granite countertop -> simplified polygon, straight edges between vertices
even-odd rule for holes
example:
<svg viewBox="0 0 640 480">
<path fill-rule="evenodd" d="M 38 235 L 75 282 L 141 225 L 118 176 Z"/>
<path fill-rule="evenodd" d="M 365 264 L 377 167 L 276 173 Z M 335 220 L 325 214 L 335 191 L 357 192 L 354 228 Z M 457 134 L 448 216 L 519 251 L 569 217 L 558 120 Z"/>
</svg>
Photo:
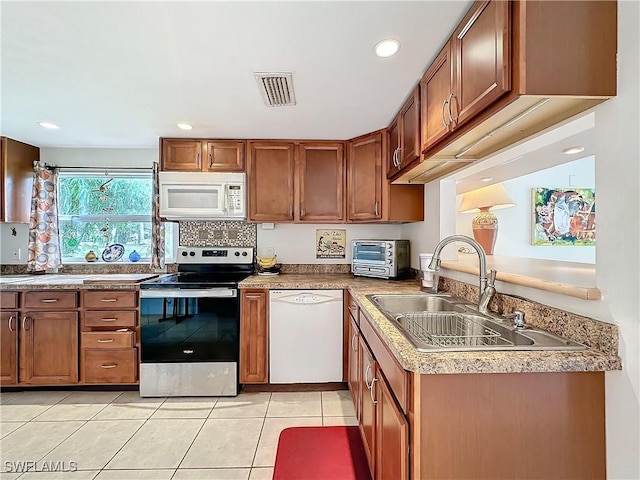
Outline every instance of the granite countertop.
<svg viewBox="0 0 640 480">
<path fill-rule="evenodd" d="M 157 277 L 157 274 L 150 273 L 148 274 L 112 274 L 90 275 L 52 274 L 32 275 L 13 275 L 0 277 L 0 289 L 4 291 L 15 290 L 54 290 L 77 289 L 139 289 L 139 283 L 146 280 Z"/>
<path fill-rule="evenodd" d="M 419 284 L 416 280 L 390 281 L 359 277 L 345 274 L 326 274 L 322 275 L 306 274 L 282 274 L 277 276 L 251 276 L 240 283 L 240 288 L 291 289 L 324 289 L 334 288 L 347 289 L 360 307 L 372 321 L 373 326 L 390 351 L 405 370 L 421 374 L 501 373 L 552 372 L 567 372 L 608 371 L 621 369 L 621 362 L 616 350 L 604 352 L 593 348 L 580 351 L 489 351 L 467 352 L 444 352 L 424 353 L 417 350 L 399 331 L 370 301 L 366 296 L 371 294 L 394 293 L 420 293 Z M 603 332 L 608 332 L 612 326 L 589 318 L 589 324 L 580 329 L 593 337 L 599 335 L 598 327 L 602 324 Z"/>
</svg>

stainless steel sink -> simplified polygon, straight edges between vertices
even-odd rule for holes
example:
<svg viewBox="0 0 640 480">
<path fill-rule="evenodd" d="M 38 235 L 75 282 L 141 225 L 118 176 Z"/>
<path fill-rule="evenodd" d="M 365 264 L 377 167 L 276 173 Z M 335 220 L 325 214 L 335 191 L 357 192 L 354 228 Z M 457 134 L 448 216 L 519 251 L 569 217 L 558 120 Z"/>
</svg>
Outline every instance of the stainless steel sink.
<svg viewBox="0 0 640 480">
<path fill-rule="evenodd" d="M 531 328 L 517 329 L 501 319 L 482 314 L 474 309 L 474 305 L 461 299 L 447 295 L 437 295 L 419 294 L 413 295 L 393 294 L 367 296 L 386 317 L 397 325 L 398 329 L 419 351 L 428 352 L 496 350 L 580 350 L 588 348 L 583 345 L 539 329 Z"/>
<path fill-rule="evenodd" d="M 401 294 L 389 294 L 385 295 L 370 295 L 369 297 L 376 306 L 380 309 L 391 313 L 412 312 L 465 312 L 465 308 L 456 304 L 452 297 L 448 295 L 435 295 L 419 294 L 415 295 L 409 294 L 405 295 Z"/>
</svg>

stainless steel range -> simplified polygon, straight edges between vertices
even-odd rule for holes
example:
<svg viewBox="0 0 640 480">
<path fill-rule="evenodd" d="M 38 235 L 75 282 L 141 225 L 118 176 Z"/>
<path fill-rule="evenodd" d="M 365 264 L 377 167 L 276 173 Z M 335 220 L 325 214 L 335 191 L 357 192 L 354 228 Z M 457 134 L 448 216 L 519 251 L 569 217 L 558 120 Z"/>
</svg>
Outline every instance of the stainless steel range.
<svg viewBox="0 0 640 480">
<path fill-rule="evenodd" d="M 236 396 L 238 391 L 239 332 L 240 310 L 238 283 L 253 273 L 254 248 L 178 247 L 178 273 L 147 282 L 141 283 L 141 350 L 140 395 L 144 397 L 165 396 Z"/>
</svg>

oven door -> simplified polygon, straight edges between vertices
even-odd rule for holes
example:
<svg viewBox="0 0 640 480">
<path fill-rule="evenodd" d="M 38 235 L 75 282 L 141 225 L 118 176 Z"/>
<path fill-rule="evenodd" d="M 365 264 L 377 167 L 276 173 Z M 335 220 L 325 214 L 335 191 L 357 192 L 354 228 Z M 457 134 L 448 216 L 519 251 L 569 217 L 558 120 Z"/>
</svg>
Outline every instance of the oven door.
<svg viewBox="0 0 640 480">
<path fill-rule="evenodd" d="M 386 265 L 386 252 L 387 250 L 385 242 L 362 242 L 358 241 L 353 243 L 353 259 L 354 263 L 373 265 Z"/>
<path fill-rule="evenodd" d="M 183 289 L 165 288 L 141 290 L 140 336 L 141 340 L 140 395 L 144 397 L 187 396 L 235 396 L 238 392 L 239 324 L 239 300 L 236 287 L 230 288 Z"/>
</svg>

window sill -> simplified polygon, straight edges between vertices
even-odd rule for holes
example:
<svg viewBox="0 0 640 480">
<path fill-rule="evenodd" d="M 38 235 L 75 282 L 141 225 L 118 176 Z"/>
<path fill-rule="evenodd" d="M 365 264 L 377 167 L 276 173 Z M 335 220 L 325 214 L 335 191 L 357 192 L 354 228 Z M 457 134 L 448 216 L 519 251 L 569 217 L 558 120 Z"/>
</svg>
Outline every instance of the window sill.
<svg viewBox="0 0 640 480">
<path fill-rule="evenodd" d="M 514 257 L 496 256 L 487 256 L 487 268 L 497 270 L 496 280 L 503 282 L 550 292 L 586 300 L 600 300 L 602 295 L 599 289 L 595 287 L 596 280 L 595 265 L 579 263 Z M 457 261 L 442 261 L 441 266 L 443 276 L 447 276 L 446 270 L 478 275 L 478 259 L 476 254 L 459 255 Z"/>
</svg>

